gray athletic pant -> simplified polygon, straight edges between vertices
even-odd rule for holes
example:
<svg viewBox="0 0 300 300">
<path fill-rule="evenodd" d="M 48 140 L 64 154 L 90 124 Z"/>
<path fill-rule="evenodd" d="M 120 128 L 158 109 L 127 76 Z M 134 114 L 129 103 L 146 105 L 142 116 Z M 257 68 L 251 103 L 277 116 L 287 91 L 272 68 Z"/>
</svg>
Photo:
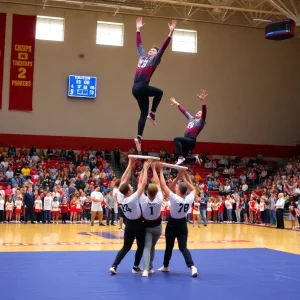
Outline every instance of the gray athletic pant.
<svg viewBox="0 0 300 300">
<path fill-rule="evenodd" d="M 162 233 L 162 225 L 160 224 L 159 226 L 153 227 L 146 227 L 145 244 L 143 253 L 144 263 L 144 270 L 149 270 L 153 269 L 153 262 L 155 254 L 155 246 L 160 237 Z"/>
</svg>

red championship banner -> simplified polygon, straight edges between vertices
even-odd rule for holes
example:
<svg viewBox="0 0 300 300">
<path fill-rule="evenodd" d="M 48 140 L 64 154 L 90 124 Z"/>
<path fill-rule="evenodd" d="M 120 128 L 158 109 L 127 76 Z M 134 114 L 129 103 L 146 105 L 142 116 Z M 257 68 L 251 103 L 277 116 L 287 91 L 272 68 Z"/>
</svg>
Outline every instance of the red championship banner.
<svg viewBox="0 0 300 300">
<path fill-rule="evenodd" d="M 34 64 L 36 21 L 36 16 L 17 15 L 13 15 L 12 36 L 11 61 L 10 80 L 9 110 L 13 110 L 32 111 Z"/>
<path fill-rule="evenodd" d="M 5 42 L 6 22 L 6 14 L 4 13 L 0 13 L 0 110 L 2 107 L 2 100 L 3 86 L 3 82 L 4 64 L 4 60 Z"/>
</svg>

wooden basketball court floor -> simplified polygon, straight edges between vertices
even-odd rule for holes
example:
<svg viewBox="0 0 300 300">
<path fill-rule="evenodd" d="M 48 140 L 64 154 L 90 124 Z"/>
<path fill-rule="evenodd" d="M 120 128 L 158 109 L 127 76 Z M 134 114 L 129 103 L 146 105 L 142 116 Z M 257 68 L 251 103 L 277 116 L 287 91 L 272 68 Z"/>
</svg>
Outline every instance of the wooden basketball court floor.
<svg viewBox="0 0 300 300">
<path fill-rule="evenodd" d="M 117 226 L 100 227 L 97 223 L 93 228 L 88 224 L 0 224 L 0 299 L 7 300 L 80 300 L 84 299 L 95 300 L 104 299 L 115 300 L 140 299 L 146 300 L 181 299 L 198 300 L 199 297 L 212 300 L 255 300 L 262 298 L 275 300 L 290 299 L 298 292 L 300 260 L 300 240 L 299 231 L 281 230 L 260 226 L 237 224 L 211 224 L 198 228 L 189 224 L 189 236 L 188 243 L 194 262 L 198 269 L 198 278 L 192 278 L 179 250 L 173 250 L 169 273 L 160 272 L 156 269 L 162 266 L 165 244 L 164 235 L 158 242 L 154 262 L 155 273 L 143 278 L 140 274 L 131 274 L 135 251 L 130 251 L 118 267 L 116 276 L 111 276 L 108 271 L 118 251 L 123 245 L 123 232 L 119 232 Z M 139 266 L 143 267 L 143 260 Z M 287 221 L 286 226 L 291 227 Z"/>
<path fill-rule="evenodd" d="M 24 252 L 47 251 L 87 251 L 118 250 L 122 247 L 123 237 L 123 232 L 118 232 L 118 226 L 111 226 L 103 227 L 96 224 L 93 228 L 88 224 L 12 224 L 0 224 L 0 252 Z M 264 248 L 282 251 L 300 255 L 300 238 L 299 231 L 294 231 L 290 230 L 290 221 L 285 222 L 286 230 L 278 230 L 264 226 L 255 225 L 233 224 L 209 224 L 205 228 L 202 224 L 199 229 L 197 226 L 188 225 L 189 229 L 188 247 L 191 249 L 234 249 L 257 248 Z M 163 250 L 165 246 L 164 236 L 162 235 L 155 249 Z"/>
</svg>

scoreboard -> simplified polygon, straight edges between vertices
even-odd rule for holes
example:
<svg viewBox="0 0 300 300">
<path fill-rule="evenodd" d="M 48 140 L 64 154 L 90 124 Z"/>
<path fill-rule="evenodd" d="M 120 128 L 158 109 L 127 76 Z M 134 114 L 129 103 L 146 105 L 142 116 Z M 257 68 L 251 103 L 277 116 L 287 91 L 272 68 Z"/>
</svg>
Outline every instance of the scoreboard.
<svg viewBox="0 0 300 300">
<path fill-rule="evenodd" d="M 92 98 L 92 99 L 96 98 L 97 90 L 97 78 L 95 77 L 87 76 L 73 75 L 69 75 L 68 88 L 68 97 L 81 98 Z"/>
</svg>

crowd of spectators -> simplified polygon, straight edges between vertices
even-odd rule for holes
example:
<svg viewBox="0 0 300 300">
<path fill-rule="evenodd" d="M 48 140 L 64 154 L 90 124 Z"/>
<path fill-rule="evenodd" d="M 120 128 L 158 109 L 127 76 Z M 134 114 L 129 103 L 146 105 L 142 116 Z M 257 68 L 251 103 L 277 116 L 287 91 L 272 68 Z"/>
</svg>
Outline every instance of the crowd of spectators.
<svg viewBox="0 0 300 300">
<path fill-rule="evenodd" d="M 276 173 L 277 163 L 265 161 L 263 156 L 259 154 L 254 158 L 238 156 L 217 158 L 212 155 L 200 154 L 203 163 L 202 167 L 196 164 L 191 165 L 189 171 L 190 177 L 198 192 L 198 198 L 196 201 L 200 201 L 200 212 L 202 223 L 206 226 L 208 222 L 231 223 L 233 222 L 277 226 L 276 214 L 278 198 L 282 192 L 285 202 L 285 207 L 288 212 L 288 217 L 291 221 L 291 228 L 296 229 L 295 221 L 298 216 L 298 222 L 300 225 L 300 201 L 298 201 L 300 194 L 300 179 L 299 175 L 300 169 L 300 158 L 291 159 L 285 167 L 280 169 Z M 169 163 L 173 163 L 177 160 L 176 153 L 169 154 L 162 150 L 158 153 L 144 151 L 143 155 L 159 156 L 161 160 Z M 169 185 L 177 175 L 177 169 L 165 169 L 164 174 Z M 140 172 L 142 168 L 142 161 L 137 161 L 134 170 L 135 182 L 138 182 Z M 188 221 L 192 223 L 194 216 L 194 207 L 188 216 Z M 134 149 L 130 149 L 129 153 L 134 155 Z M 126 157 L 124 154 L 124 167 L 126 167 Z"/>
<path fill-rule="evenodd" d="M 111 152 L 108 148 L 104 151 L 84 148 L 80 151 L 69 150 L 37 149 L 33 145 L 29 150 L 25 146 L 17 150 L 14 146 L 7 147 L 0 146 L 0 222 L 10 222 L 14 216 L 16 222 L 28 221 L 25 206 L 26 194 L 31 191 L 35 196 L 37 207 L 35 217 L 31 216 L 31 222 L 49 222 L 49 216 L 51 212 L 53 222 L 58 222 L 57 214 L 62 212 L 62 203 L 67 203 L 67 219 L 73 223 L 90 221 L 91 195 L 97 185 L 105 196 L 111 192 L 117 179 L 111 165 L 112 160 L 121 171 L 125 170 L 128 160 L 128 154 L 137 154 L 135 149 L 130 149 L 127 153 L 121 152 L 118 146 Z M 205 226 L 210 222 L 238 222 L 276 225 L 276 205 L 278 194 L 283 193 L 290 220 L 300 222 L 300 179 L 299 175 L 300 161 L 299 157 L 290 160 L 285 167 L 279 169 L 274 173 L 275 164 L 267 163 L 260 153 L 254 158 L 238 156 L 217 158 L 210 154 L 201 154 L 202 166 L 195 164 L 191 165 L 189 171 L 190 176 L 199 193 L 196 200 L 200 205 L 194 205 L 188 216 L 188 222 L 193 222 L 194 211 L 199 207 L 202 222 Z M 144 151 L 141 155 L 159 156 L 163 162 L 174 163 L 178 157 L 177 152 L 169 153 L 162 149 L 158 153 Z M 137 184 L 143 161 L 137 159 L 133 172 L 133 183 Z M 177 169 L 164 169 L 164 175 L 169 185 L 177 175 Z M 51 197 L 51 207 L 47 207 L 48 213 L 38 214 L 45 210 L 44 203 L 44 197 Z M 162 212 L 165 221 L 168 217 L 169 202 L 166 198 Z M 117 223 L 119 215 L 116 214 L 113 224 Z M 71 213 L 70 204 L 77 208 Z M 107 206 L 106 200 L 102 205 L 104 210 Z M 297 226 L 292 222 L 292 229 Z"/>
<path fill-rule="evenodd" d="M 0 148 L 0 222 L 10 222 L 14 215 L 17 222 L 27 221 L 27 215 L 26 210 L 30 212 L 32 208 L 26 207 L 26 200 L 31 198 L 27 195 L 32 193 L 34 196 L 34 210 L 35 214 L 30 214 L 31 222 L 50 222 L 49 215 L 53 215 L 53 222 L 58 221 L 56 216 L 61 210 L 61 205 L 64 199 L 68 204 L 68 212 L 70 220 L 76 222 L 88 221 L 90 218 L 91 194 L 98 186 L 103 194 L 107 196 L 117 179 L 110 164 L 112 157 L 111 151 L 107 149 L 104 151 L 84 148 L 80 151 L 69 150 L 37 149 L 33 145 L 29 150 L 25 146 L 17 150 L 12 144 L 9 148 L 2 145 Z M 116 161 L 120 161 L 120 151 L 117 146 L 113 152 L 113 156 Z M 45 197 L 51 198 L 50 204 L 45 208 L 44 201 Z M 72 215 L 70 207 L 72 203 L 76 206 Z M 103 207 L 107 206 L 103 201 Z"/>
</svg>

